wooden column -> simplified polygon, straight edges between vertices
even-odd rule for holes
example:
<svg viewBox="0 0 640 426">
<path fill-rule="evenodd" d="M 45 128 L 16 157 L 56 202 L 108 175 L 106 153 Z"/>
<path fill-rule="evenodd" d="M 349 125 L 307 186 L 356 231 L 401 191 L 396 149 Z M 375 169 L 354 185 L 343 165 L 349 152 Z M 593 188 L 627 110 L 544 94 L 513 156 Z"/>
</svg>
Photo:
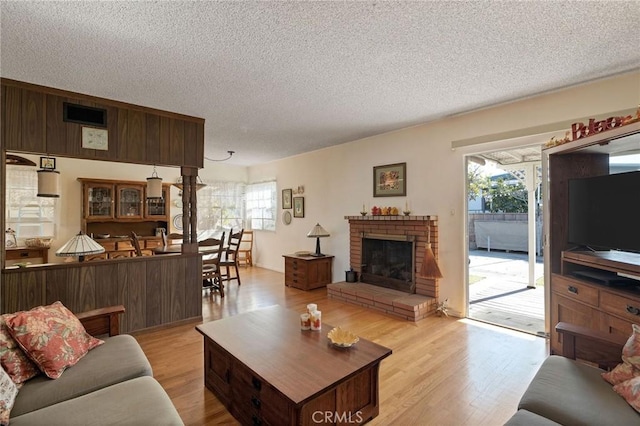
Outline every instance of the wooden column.
<svg viewBox="0 0 640 426">
<path fill-rule="evenodd" d="M 183 240 L 182 253 L 197 252 L 197 200 L 196 193 L 197 187 L 196 182 L 198 169 L 193 167 L 181 167 L 181 171 L 183 186 L 182 196 L 183 208 Z"/>
</svg>

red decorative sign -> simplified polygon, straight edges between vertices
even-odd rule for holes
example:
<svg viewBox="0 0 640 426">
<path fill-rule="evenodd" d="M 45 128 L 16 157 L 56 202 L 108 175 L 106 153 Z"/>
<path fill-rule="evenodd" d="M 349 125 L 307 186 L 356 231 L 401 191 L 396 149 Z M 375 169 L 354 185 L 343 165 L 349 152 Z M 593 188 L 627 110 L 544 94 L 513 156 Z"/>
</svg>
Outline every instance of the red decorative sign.
<svg viewBox="0 0 640 426">
<path fill-rule="evenodd" d="M 626 116 L 610 117 L 604 120 L 598 121 L 592 117 L 587 124 L 580 122 L 573 123 L 571 127 L 571 131 L 567 131 L 564 138 L 560 139 L 553 137 L 546 143 L 546 147 L 551 147 L 559 145 L 603 132 L 614 128 L 619 127 L 640 121 L 640 107 L 638 107 L 635 116 Z"/>
<path fill-rule="evenodd" d="M 573 123 L 571 127 L 572 135 L 572 140 L 577 140 L 581 138 L 597 134 L 601 132 L 622 126 L 625 122 L 625 117 L 619 116 L 621 117 L 610 117 L 605 120 L 597 121 L 593 118 L 590 119 L 588 125 L 586 125 L 581 122 Z"/>
</svg>

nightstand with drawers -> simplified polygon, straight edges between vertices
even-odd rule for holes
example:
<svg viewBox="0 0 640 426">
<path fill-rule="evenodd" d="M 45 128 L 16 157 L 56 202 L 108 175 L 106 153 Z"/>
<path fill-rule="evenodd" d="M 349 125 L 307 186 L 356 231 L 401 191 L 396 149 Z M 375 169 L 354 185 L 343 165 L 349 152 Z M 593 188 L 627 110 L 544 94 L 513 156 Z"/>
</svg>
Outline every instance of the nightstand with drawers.
<svg viewBox="0 0 640 426">
<path fill-rule="evenodd" d="M 309 290 L 317 288 L 324 287 L 332 281 L 332 262 L 334 256 L 328 255 L 317 257 L 309 255 L 305 256 L 292 254 L 284 255 L 285 260 L 285 285 L 304 290 Z"/>
</svg>

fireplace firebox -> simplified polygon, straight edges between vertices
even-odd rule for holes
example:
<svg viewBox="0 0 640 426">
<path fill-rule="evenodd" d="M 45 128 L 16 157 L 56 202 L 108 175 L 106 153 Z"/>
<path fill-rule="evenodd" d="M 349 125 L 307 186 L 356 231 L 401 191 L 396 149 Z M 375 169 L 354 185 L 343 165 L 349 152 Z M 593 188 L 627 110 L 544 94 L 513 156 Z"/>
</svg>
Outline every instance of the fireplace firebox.
<svg viewBox="0 0 640 426">
<path fill-rule="evenodd" d="M 405 235 L 373 234 L 362 234 L 362 260 L 360 281 L 366 283 L 401 291 L 411 294 L 415 293 L 415 279 L 414 272 L 415 246 L 413 237 Z"/>
</svg>

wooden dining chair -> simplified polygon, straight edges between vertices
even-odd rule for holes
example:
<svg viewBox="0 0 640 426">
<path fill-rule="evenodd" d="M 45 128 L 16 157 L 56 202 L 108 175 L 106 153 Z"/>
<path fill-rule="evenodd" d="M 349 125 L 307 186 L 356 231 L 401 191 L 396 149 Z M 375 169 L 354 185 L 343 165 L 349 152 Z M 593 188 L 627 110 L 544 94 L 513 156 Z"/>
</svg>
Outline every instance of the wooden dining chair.
<svg viewBox="0 0 640 426">
<path fill-rule="evenodd" d="M 208 289 L 209 291 L 218 290 L 221 297 L 224 297 L 224 286 L 221 277 L 221 271 L 220 262 L 223 254 L 224 246 L 224 238 L 225 234 L 224 231 L 222 235 L 219 239 L 215 238 L 209 238 L 198 242 L 199 248 L 206 248 L 206 253 L 203 254 L 202 275 L 203 285 L 203 289 Z"/>
<path fill-rule="evenodd" d="M 231 230 L 229 234 L 227 246 L 224 251 L 223 256 L 220 262 L 220 266 L 225 268 L 225 272 L 220 279 L 224 282 L 225 281 L 237 280 L 239 286 L 241 283 L 238 265 L 238 252 L 244 231 L 242 228 L 239 232 L 235 233 Z M 235 276 L 230 276 L 230 268 L 233 267 L 235 271 Z"/>
<path fill-rule="evenodd" d="M 162 238 L 163 246 L 166 246 L 176 244 L 181 244 L 184 238 L 183 234 L 177 233 L 171 233 L 167 234 L 163 232 L 162 234 Z"/>
<path fill-rule="evenodd" d="M 254 232 L 251 230 L 244 231 L 238 252 L 238 263 L 247 266 L 253 266 L 252 256 L 253 242 Z"/>
<path fill-rule="evenodd" d="M 131 231 L 130 239 L 131 239 L 134 250 L 135 256 L 149 256 L 154 255 L 152 251 L 148 249 L 141 249 L 141 246 L 139 236 L 133 231 Z"/>
</svg>

